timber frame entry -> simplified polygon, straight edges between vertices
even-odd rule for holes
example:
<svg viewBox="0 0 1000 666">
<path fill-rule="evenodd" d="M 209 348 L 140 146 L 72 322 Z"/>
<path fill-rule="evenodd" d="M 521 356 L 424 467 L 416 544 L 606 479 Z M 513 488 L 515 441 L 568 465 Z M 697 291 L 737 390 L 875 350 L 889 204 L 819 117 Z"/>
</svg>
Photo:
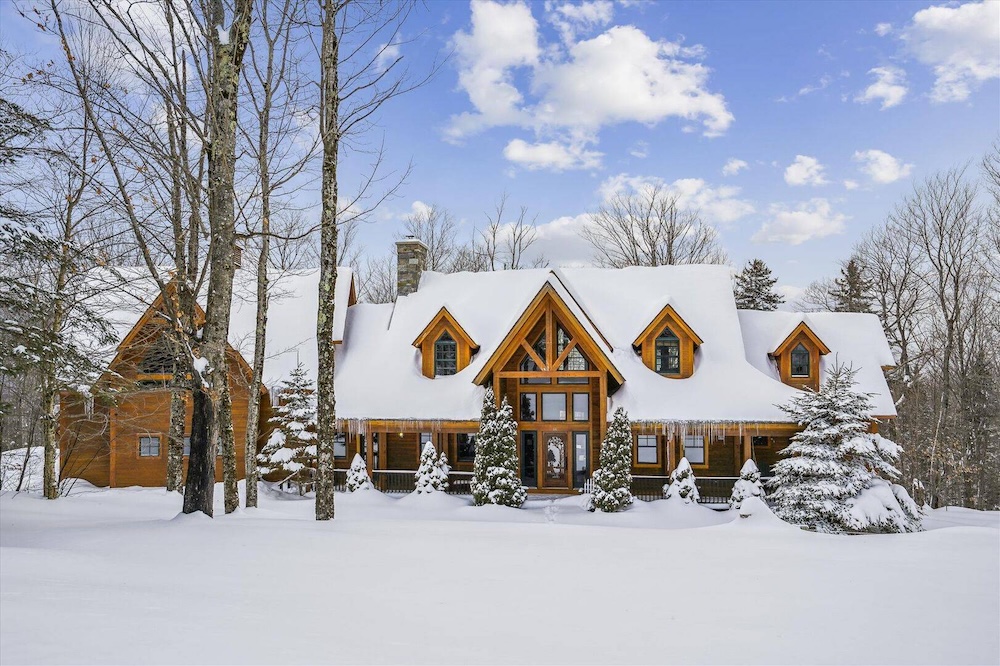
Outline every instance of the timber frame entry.
<svg viewBox="0 0 1000 666">
<path fill-rule="evenodd" d="M 517 429 L 521 482 L 530 489 L 548 492 L 571 492 L 589 478 L 595 468 L 601 440 L 606 430 L 607 397 L 625 382 L 599 341 L 594 339 L 553 286 L 546 283 L 508 333 L 475 379 L 476 383 L 492 385 L 498 404 L 505 398 L 513 406 Z"/>
</svg>

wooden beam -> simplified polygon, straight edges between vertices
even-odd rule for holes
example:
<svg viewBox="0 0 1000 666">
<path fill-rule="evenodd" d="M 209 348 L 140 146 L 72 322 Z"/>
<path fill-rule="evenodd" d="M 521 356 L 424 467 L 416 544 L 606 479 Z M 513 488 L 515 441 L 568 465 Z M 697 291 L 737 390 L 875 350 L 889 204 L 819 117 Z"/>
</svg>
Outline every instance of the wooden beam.
<svg viewBox="0 0 1000 666">
<path fill-rule="evenodd" d="M 495 374 L 499 377 L 507 379 L 536 378 L 542 379 L 547 378 L 594 378 L 603 376 L 605 373 L 601 371 L 564 371 L 542 372 L 502 371 Z"/>
</svg>

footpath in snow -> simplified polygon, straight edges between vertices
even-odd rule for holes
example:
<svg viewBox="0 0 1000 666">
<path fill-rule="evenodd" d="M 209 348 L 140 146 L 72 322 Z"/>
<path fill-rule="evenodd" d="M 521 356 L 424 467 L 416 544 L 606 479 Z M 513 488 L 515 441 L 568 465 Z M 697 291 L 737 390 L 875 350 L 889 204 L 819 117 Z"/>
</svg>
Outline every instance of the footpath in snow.
<svg viewBox="0 0 1000 666">
<path fill-rule="evenodd" d="M 96 489 L 80 485 L 71 497 L 47 502 L 34 493 L 0 495 L 0 663 L 664 663 L 996 663 L 1000 657 L 1000 535 L 997 512 L 934 511 L 927 524 L 935 529 L 920 534 L 850 537 L 805 533 L 764 514 L 742 519 L 702 507 L 640 502 L 620 515 L 586 513 L 580 497 L 528 501 L 525 509 L 471 506 L 467 498 L 439 495 L 386 496 L 376 492 L 337 495 L 337 519 L 329 524 L 312 521 L 313 502 L 262 493 L 261 508 L 222 516 L 221 487 L 217 488 L 217 518 L 178 515 L 180 500 L 161 489 Z"/>
</svg>

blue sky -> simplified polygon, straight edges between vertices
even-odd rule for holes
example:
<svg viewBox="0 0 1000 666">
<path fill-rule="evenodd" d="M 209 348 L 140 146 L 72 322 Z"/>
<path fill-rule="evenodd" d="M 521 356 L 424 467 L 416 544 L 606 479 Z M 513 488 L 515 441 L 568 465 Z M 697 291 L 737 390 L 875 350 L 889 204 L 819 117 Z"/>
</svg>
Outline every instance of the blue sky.
<svg viewBox="0 0 1000 666">
<path fill-rule="evenodd" d="M 1000 132 L 1000 2 L 936 5 L 925 2 L 499 3 L 429 2 L 406 28 L 413 41 L 399 48 L 415 73 L 436 57 L 449 59 L 431 83 L 393 104 L 381 118 L 393 161 L 413 160 L 414 169 L 398 200 L 391 202 L 363 235 L 371 251 L 387 245 L 414 202 L 435 203 L 451 210 L 471 232 L 501 192 L 509 192 L 511 204 L 528 206 L 540 226 L 540 248 L 557 263 L 589 261 L 590 251 L 577 237 L 580 223 L 608 192 L 658 180 L 674 186 L 718 228 L 735 266 L 757 255 L 766 260 L 784 284 L 797 288 L 835 271 L 858 237 L 883 218 L 918 179 L 937 170 L 979 160 Z M 747 165 L 724 176 L 723 167 L 733 158 Z M 473 130 L 463 127 L 462 113 L 474 117 Z M 498 103 L 510 95 L 515 103 Z"/>
<path fill-rule="evenodd" d="M 387 253 L 408 212 L 429 203 L 450 209 L 468 238 L 504 191 L 513 207 L 526 206 L 540 228 L 536 247 L 555 264 L 587 264 L 592 251 L 578 236 L 587 214 L 612 193 L 662 182 L 716 227 L 735 267 L 756 256 L 766 260 L 790 294 L 818 278 L 831 275 L 859 237 L 884 218 L 918 179 L 941 169 L 977 162 L 1000 134 L 1000 3 L 856 2 L 645 2 L 641 0 L 514 2 L 429 0 L 414 11 L 397 51 L 416 78 L 444 62 L 431 82 L 386 106 L 378 121 L 385 138 L 389 170 L 414 166 L 398 197 L 386 203 L 362 230 L 361 239 L 370 254 Z M 0 0 L 0 33 L 11 47 L 43 53 L 47 45 L 14 14 L 10 0 Z M 350 174 L 345 172 L 343 190 L 351 190 Z"/>
</svg>

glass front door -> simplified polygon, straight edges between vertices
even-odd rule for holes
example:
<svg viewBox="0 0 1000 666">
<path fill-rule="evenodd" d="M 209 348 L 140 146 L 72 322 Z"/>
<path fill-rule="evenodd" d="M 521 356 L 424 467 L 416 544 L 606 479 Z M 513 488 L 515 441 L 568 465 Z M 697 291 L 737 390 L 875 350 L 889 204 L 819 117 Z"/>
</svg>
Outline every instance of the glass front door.
<svg viewBox="0 0 1000 666">
<path fill-rule="evenodd" d="M 537 488 L 537 433 L 533 431 L 521 431 L 521 483 L 526 487 L 533 488 Z"/>
<path fill-rule="evenodd" d="M 545 488 L 567 488 L 569 477 L 567 466 L 568 460 L 568 434 L 564 432 L 548 432 L 543 434 L 542 441 L 542 456 L 543 466 L 542 483 Z"/>
</svg>

